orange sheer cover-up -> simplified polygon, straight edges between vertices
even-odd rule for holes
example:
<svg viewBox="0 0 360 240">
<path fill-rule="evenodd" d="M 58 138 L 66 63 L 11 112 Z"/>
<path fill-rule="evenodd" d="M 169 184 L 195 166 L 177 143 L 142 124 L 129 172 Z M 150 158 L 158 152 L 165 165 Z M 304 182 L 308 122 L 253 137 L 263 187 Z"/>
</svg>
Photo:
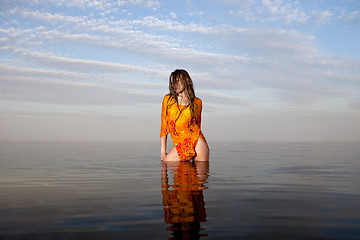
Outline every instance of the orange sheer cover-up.
<svg viewBox="0 0 360 240">
<path fill-rule="evenodd" d="M 161 122 L 161 127 L 160 138 L 170 133 L 173 143 L 176 148 L 180 161 L 191 161 L 196 155 L 195 148 L 197 144 L 199 136 L 206 142 L 205 138 L 201 131 L 201 119 L 202 103 L 201 99 L 195 97 L 194 102 L 194 118 L 192 122 L 191 120 L 190 105 L 178 105 L 172 97 L 172 96 L 168 94 L 164 97 L 162 105 Z"/>
</svg>

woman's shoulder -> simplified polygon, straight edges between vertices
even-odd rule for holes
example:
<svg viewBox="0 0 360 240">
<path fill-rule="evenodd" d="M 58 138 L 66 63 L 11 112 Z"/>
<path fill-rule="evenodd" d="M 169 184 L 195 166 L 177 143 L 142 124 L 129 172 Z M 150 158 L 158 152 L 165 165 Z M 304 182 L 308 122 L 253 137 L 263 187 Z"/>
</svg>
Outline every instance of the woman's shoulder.
<svg viewBox="0 0 360 240">
<path fill-rule="evenodd" d="M 200 98 L 196 97 L 195 98 L 195 102 L 201 104 L 202 102 L 202 100 Z"/>
<path fill-rule="evenodd" d="M 172 98 L 171 94 L 166 94 L 163 98 L 163 102 L 168 103 L 170 103 L 168 102 L 172 100 Z"/>
<path fill-rule="evenodd" d="M 172 97 L 171 94 L 166 94 L 163 98 L 163 100 L 167 100 L 171 98 Z"/>
<path fill-rule="evenodd" d="M 201 110 L 202 106 L 202 100 L 200 98 L 196 97 L 195 96 L 194 103 L 196 104 L 193 104 L 197 107 L 196 108 L 200 107 Z"/>
</svg>

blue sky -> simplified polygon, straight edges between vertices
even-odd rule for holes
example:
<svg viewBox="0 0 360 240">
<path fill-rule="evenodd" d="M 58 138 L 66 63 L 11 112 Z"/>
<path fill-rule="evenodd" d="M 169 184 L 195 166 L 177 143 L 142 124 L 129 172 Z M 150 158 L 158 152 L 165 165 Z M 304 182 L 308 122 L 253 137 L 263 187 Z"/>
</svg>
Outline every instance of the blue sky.
<svg viewBox="0 0 360 240">
<path fill-rule="evenodd" d="M 203 130 L 209 142 L 224 141 L 360 141 L 360 2 L 355 0 L 331 1 L 244 0 L 172 1 L 142 0 L 0 0 L 0 121 L 0 140 L 65 140 L 116 141 L 159 140 L 161 98 L 168 92 L 168 76 L 174 69 L 181 68 L 188 70 L 193 79 L 197 96 L 203 100 Z"/>
</svg>

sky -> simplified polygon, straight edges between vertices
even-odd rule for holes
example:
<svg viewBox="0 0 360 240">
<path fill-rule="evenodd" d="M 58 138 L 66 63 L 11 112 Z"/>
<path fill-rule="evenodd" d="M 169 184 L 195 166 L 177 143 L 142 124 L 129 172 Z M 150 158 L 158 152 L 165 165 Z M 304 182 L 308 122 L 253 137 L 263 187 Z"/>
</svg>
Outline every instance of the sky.
<svg viewBox="0 0 360 240">
<path fill-rule="evenodd" d="M 275 0 L 176 0 L 172 1 L 142 0 L 0 0 L 0 140 L 53 141 L 158 141 L 160 133 L 160 118 L 162 98 L 168 91 L 168 80 L 170 73 L 176 69 L 184 69 L 188 71 L 194 83 L 196 95 L 203 100 L 202 130 L 209 143 L 220 141 L 360 141 L 360 0 L 331 0 L 303 1 Z"/>
</svg>

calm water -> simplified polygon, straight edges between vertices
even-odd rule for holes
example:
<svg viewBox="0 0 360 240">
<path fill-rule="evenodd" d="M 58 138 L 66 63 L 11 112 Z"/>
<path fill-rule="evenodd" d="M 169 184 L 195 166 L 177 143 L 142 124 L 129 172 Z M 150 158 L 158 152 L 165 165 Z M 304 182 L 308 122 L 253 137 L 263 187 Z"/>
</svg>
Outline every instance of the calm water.
<svg viewBox="0 0 360 240">
<path fill-rule="evenodd" d="M 162 164 L 159 158 L 159 143 L 11 143 L 1 142 L 0 147 L 0 239 L 200 239 L 360 239 L 360 143 L 210 143 L 211 151 L 210 164 Z"/>
</svg>

